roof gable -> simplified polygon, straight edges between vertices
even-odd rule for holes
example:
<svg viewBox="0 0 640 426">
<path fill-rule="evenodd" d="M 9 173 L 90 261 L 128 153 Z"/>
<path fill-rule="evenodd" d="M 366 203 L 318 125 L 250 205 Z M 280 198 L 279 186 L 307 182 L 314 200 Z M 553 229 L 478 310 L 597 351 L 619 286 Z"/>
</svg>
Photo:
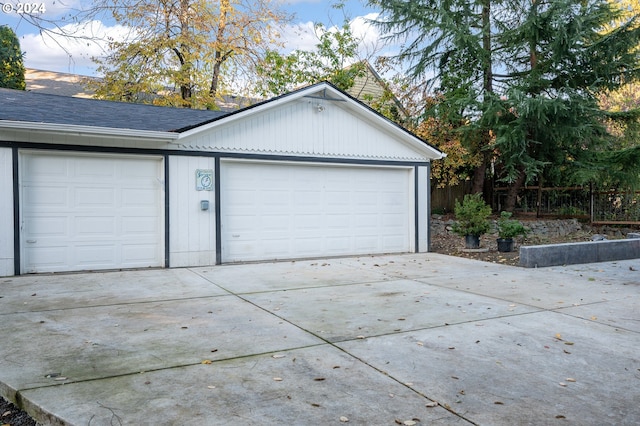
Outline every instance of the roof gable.
<svg viewBox="0 0 640 426">
<path fill-rule="evenodd" d="M 436 159 L 443 158 L 444 154 L 415 135 L 375 111 L 365 104 L 327 82 L 322 82 L 266 101 L 199 125 L 182 133 L 176 142 L 189 149 L 217 150 L 232 150 L 241 149 L 245 151 L 278 153 L 288 155 L 361 156 L 365 158 L 381 158 L 415 160 Z M 245 138 L 238 138 L 239 132 L 234 127 L 242 127 Z"/>
</svg>

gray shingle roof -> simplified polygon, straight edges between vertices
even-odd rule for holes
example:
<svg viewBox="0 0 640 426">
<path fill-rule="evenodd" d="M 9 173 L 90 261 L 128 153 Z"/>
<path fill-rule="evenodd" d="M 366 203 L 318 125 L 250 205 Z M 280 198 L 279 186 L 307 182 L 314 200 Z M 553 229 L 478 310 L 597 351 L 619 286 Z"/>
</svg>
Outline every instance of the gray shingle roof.
<svg viewBox="0 0 640 426">
<path fill-rule="evenodd" d="M 4 120 L 41 123 L 76 125 L 149 131 L 180 132 L 197 126 L 201 124 L 229 114 L 229 112 L 175 108 L 69 97 L 0 88 L 0 120 Z"/>
</svg>

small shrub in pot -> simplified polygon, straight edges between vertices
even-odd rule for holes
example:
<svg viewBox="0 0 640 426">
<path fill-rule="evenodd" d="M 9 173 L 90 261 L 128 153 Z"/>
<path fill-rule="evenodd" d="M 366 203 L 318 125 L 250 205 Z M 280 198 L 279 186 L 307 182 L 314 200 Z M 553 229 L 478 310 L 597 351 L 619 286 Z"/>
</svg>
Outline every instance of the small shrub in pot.
<svg viewBox="0 0 640 426">
<path fill-rule="evenodd" d="M 498 251 L 505 252 L 509 252 L 513 250 L 514 242 L 514 238 L 518 236 L 527 236 L 528 230 L 519 221 L 511 219 L 513 213 L 503 211 L 497 221 L 498 233 L 499 238 L 497 239 Z"/>
<path fill-rule="evenodd" d="M 454 211 L 457 222 L 453 224 L 452 231 L 458 235 L 465 237 L 467 248 L 479 248 L 479 237 L 489 231 L 490 225 L 488 218 L 491 214 L 491 207 L 482 199 L 482 194 L 465 195 L 462 203 L 456 200 Z"/>
</svg>

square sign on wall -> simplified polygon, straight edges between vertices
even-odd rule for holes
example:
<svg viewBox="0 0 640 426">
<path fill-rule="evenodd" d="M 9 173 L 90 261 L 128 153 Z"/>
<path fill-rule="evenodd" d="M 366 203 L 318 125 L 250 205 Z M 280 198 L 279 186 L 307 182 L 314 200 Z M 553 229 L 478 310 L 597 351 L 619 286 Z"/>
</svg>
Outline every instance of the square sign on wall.
<svg viewBox="0 0 640 426">
<path fill-rule="evenodd" d="M 196 169 L 196 191 L 213 191 L 213 170 L 209 169 Z"/>
</svg>

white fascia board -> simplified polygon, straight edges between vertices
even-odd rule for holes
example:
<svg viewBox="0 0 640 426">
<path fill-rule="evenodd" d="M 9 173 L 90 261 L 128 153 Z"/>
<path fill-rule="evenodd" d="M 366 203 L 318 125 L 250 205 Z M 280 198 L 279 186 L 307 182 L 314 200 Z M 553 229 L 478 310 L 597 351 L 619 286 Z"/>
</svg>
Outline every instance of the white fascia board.
<svg viewBox="0 0 640 426">
<path fill-rule="evenodd" d="M 111 138 L 152 139 L 156 141 L 172 141 L 178 138 L 179 134 L 174 132 L 169 132 L 138 130 L 117 128 L 99 127 L 78 125 L 58 124 L 0 120 L 0 130 L 5 129 L 31 131 L 46 133 L 52 133 L 76 136 L 93 136 Z"/>
</svg>

